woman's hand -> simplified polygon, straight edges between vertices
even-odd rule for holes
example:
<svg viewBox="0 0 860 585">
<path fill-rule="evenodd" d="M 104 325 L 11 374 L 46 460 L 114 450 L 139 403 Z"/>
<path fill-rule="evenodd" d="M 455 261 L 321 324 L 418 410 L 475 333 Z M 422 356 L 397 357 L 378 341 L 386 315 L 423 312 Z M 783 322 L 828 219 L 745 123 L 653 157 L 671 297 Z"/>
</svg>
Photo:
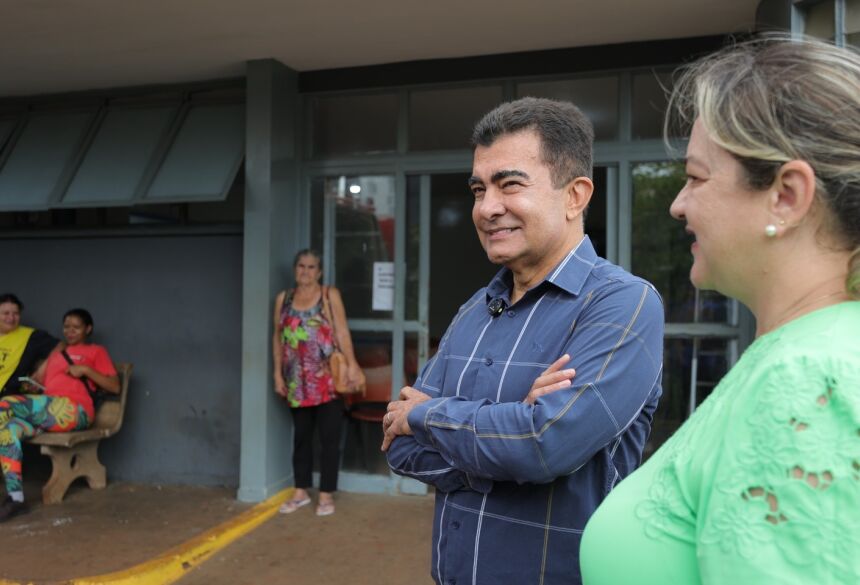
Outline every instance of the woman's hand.
<svg viewBox="0 0 860 585">
<path fill-rule="evenodd" d="M 572 383 L 571 381 L 575 375 L 575 369 L 560 370 L 570 359 L 569 354 L 564 354 L 546 369 L 534 382 L 524 402 L 533 405 L 539 397 L 570 387 Z"/>
<path fill-rule="evenodd" d="M 274 376 L 274 389 L 277 394 L 284 398 L 287 398 L 287 392 L 286 385 L 284 381 L 283 376 L 279 374 Z"/>
<path fill-rule="evenodd" d="M 115 394 L 119 394 L 121 388 L 118 374 L 109 375 L 103 374 L 89 366 L 83 365 L 75 364 L 68 366 L 67 372 L 69 375 L 79 379 L 87 378 L 99 388 L 106 391 Z M 89 389 L 89 384 L 86 385 Z"/>
<path fill-rule="evenodd" d="M 92 371 L 90 367 L 85 365 L 69 365 L 67 372 L 70 375 L 76 378 L 88 377 L 92 377 L 91 375 Z"/>
<path fill-rule="evenodd" d="M 361 381 L 361 376 L 362 372 L 357 362 L 353 361 L 348 366 L 347 374 L 347 378 L 348 384 L 350 388 L 355 388 L 359 386 Z"/>
</svg>

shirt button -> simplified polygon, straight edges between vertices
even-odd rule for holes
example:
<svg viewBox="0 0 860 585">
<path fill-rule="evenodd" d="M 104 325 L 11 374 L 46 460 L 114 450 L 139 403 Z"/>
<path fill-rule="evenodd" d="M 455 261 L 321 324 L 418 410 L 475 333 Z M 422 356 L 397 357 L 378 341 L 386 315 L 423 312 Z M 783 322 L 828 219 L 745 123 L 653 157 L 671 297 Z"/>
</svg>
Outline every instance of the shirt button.
<svg viewBox="0 0 860 585">
<path fill-rule="evenodd" d="M 516 313 L 514 310 L 509 310 L 508 309 L 507 314 L 509 317 L 514 317 Z"/>
<path fill-rule="evenodd" d="M 456 585 L 457 582 L 456 579 L 452 579 L 454 578 L 450 579 L 446 582 L 450 585 Z"/>
<path fill-rule="evenodd" d="M 453 521 L 451 524 L 452 529 L 457 530 L 460 528 L 460 523 L 457 521 Z"/>
<path fill-rule="evenodd" d="M 485 358 L 485 363 L 487 366 L 491 366 L 493 363 L 493 359 L 489 357 Z"/>
</svg>

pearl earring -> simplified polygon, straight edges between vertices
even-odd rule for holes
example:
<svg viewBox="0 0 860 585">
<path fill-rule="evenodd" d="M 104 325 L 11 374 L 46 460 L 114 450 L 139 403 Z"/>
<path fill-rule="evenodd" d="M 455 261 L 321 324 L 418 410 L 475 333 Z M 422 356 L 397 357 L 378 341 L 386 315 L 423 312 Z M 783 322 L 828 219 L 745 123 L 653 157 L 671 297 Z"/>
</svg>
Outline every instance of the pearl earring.
<svg viewBox="0 0 860 585">
<path fill-rule="evenodd" d="M 765 234 L 768 238 L 772 238 L 776 236 L 777 234 L 777 227 L 773 224 L 769 224 L 765 226 Z"/>
</svg>

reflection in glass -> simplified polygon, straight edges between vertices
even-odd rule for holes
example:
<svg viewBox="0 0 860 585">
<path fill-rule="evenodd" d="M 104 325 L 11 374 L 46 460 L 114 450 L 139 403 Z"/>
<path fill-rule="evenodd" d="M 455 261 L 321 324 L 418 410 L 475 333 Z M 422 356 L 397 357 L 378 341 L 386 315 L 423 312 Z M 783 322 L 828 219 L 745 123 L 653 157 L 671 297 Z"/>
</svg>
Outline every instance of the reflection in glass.
<svg viewBox="0 0 860 585">
<path fill-rule="evenodd" d="M 835 11 L 834 0 L 827 0 L 809 6 L 806 11 L 804 21 L 804 33 L 808 35 L 828 40 L 833 41 L 835 37 Z"/>
<path fill-rule="evenodd" d="M 470 138 L 473 127 L 480 118 L 502 101 L 502 91 L 500 85 L 493 86 L 411 91 L 409 114 L 409 150 L 467 149 L 470 145 Z"/>
<path fill-rule="evenodd" d="M 607 168 L 598 166 L 593 168 L 593 175 L 594 191 L 585 215 L 585 232 L 589 237 L 598 255 L 605 258 L 606 254 L 607 225 L 606 216 Z"/>
<path fill-rule="evenodd" d="M 415 382 L 420 371 L 418 339 L 418 334 L 414 332 L 407 332 L 405 335 L 405 346 L 404 375 L 403 380 L 405 385 L 413 385 Z"/>
<path fill-rule="evenodd" d="M 683 422 L 691 412 L 691 397 L 696 407 L 709 395 L 728 369 L 730 344 L 734 342 L 723 339 L 706 339 L 666 339 L 664 348 L 663 394 L 653 420 L 651 435 L 645 450 L 646 458 L 664 442 Z"/>
<path fill-rule="evenodd" d="M 661 139 L 663 134 L 663 124 L 668 102 L 667 92 L 671 86 L 671 74 L 667 72 L 660 73 L 652 71 L 633 74 L 632 87 L 633 91 L 632 100 L 632 138 L 637 139 Z"/>
<path fill-rule="evenodd" d="M 420 274 L 419 260 L 420 242 L 420 176 L 410 174 L 407 178 L 406 205 L 406 279 L 405 302 L 405 319 L 411 321 L 418 320 L 419 278 Z"/>
<path fill-rule="evenodd" d="M 846 0 L 845 5 L 845 41 L 846 45 L 850 45 L 860 49 L 860 0 Z"/>
<path fill-rule="evenodd" d="M 433 174 L 431 178 L 430 229 L 430 304 L 429 308 L 430 354 L 434 354 L 442 335 L 462 304 L 479 289 L 487 285 L 500 267 L 490 263 L 476 233 L 471 214 L 474 199 L 467 185 L 469 173 Z"/>
<path fill-rule="evenodd" d="M 517 97 L 532 96 L 574 102 L 588 117 L 594 126 L 596 140 L 616 140 L 618 135 L 619 89 L 618 76 L 607 77 L 539 82 L 521 83 L 517 84 Z"/>
<path fill-rule="evenodd" d="M 673 219 L 669 213 L 669 206 L 686 181 L 684 165 L 678 162 L 637 163 L 633 168 L 632 272 L 653 283 L 663 297 L 667 322 L 726 322 L 728 317 L 728 299 L 715 292 L 702 290 L 698 303 L 699 313 L 696 317 L 697 301 L 694 288 L 688 279 L 692 261 L 690 247 L 692 240 L 685 232 L 683 222 Z"/>
<path fill-rule="evenodd" d="M 387 332 L 374 332 L 352 331 L 352 335 L 356 357 L 366 376 L 366 391 L 364 395 L 349 395 L 346 399 L 347 412 L 349 424 L 344 439 L 343 460 L 342 469 L 377 474 L 388 474 L 388 467 L 384 454 L 379 450 L 382 440 L 381 420 L 387 404 L 391 400 L 392 360 L 392 335 Z"/>
<path fill-rule="evenodd" d="M 374 264 L 381 262 L 394 262 L 394 221 L 395 191 L 393 176 L 377 176 L 345 176 L 316 179 L 312 182 L 312 244 L 319 245 L 322 241 L 324 205 L 332 206 L 334 215 L 334 285 L 341 290 L 347 314 L 350 319 L 392 317 L 393 310 L 374 310 Z"/>
<path fill-rule="evenodd" d="M 398 107 L 396 94 L 371 94 L 373 95 L 316 96 L 309 99 L 310 117 L 314 157 L 394 152 L 396 148 Z"/>
</svg>

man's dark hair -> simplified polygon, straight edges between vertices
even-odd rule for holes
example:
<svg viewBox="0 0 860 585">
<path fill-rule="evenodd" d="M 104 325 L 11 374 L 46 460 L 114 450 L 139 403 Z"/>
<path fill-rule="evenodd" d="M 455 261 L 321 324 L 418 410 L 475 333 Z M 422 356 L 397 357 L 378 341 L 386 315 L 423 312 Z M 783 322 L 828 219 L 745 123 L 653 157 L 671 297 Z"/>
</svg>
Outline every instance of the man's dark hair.
<svg viewBox="0 0 860 585">
<path fill-rule="evenodd" d="M 472 136 L 472 146 L 490 147 L 499 137 L 524 131 L 534 131 L 540 139 L 542 161 L 549 167 L 554 188 L 561 188 L 576 177 L 584 176 L 592 179 L 592 152 L 594 133 L 592 124 L 579 108 L 572 103 L 539 98 L 528 97 L 502 104 L 488 113 L 476 124 Z"/>
<path fill-rule="evenodd" d="M 22 303 L 19 298 L 15 295 L 11 293 L 0 293 L 0 304 L 8 303 L 12 303 L 18 306 L 19 311 L 23 311 L 24 308 Z"/>
</svg>

